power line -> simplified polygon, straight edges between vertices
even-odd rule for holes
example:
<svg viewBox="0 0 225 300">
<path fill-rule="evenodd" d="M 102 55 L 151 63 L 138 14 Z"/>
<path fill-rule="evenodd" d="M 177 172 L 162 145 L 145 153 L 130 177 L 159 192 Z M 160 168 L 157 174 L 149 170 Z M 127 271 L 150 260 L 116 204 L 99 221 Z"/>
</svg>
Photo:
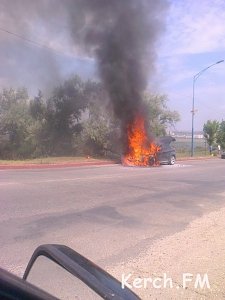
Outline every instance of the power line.
<svg viewBox="0 0 225 300">
<path fill-rule="evenodd" d="M 22 40 L 26 42 L 34 45 L 39 48 L 43 48 L 49 51 L 54 52 L 57 54 L 68 56 L 70 55 L 68 54 L 67 54 L 61 51 L 55 49 L 48 46 L 35 41 L 20 35 L 5 29 L 0 27 L 0 31 L 1 31 L 10 35 L 17 38 Z"/>
</svg>

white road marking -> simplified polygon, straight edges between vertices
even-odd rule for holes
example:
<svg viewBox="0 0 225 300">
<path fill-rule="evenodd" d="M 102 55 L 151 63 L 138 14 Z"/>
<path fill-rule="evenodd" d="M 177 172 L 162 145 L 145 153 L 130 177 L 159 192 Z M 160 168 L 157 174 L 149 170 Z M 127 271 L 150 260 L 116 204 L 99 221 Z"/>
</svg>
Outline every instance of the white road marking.
<svg viewBox="0 0 225 300">
<path fill-rule="evenodd" d="M 190 167 L 193 165 L 186 165 L 180 164 L 177 164 L 173 165 L 161 165 L 164 167 L 169 168 L 173 168 L 176 167 L 174 168 L 179 167 Z"/>
</svg>

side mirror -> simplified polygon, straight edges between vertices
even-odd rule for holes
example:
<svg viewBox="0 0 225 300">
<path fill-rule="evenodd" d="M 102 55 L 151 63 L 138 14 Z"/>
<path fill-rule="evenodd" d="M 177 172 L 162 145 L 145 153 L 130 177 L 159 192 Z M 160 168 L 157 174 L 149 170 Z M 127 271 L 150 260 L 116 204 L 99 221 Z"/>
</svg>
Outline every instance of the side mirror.
<svg viewBox="0 0 225 300">
<path fill-rule="evenodd" d="M 123 289 L 120 282 L 105 271 L 81 255 L 70 248 L 63 245 L 47 244 L 38 247 L 33 254 L 24 273 L 23 279 L 29 282 L 56 297 L 62 299 L 109 299 L 120 300 L 125 299 L 134 300 L 141 299 L 128 288 Z"/>
</svg>

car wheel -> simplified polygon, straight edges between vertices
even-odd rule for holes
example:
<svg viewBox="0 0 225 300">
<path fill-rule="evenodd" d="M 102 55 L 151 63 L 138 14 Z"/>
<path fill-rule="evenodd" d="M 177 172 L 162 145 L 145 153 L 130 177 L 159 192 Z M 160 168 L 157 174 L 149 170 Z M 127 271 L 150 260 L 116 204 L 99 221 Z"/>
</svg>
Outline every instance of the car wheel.
<svg viewBox="0 0 225 300">
<path fill-rule="evenodd" d="M 174 165 L 176 161 L 176 159 L 174 155 L 173 154 L 170 158 L 169 163 L 170 165 Z"/>
<path fill-rule="evenodd" d="M 149 160 L 149 166 L 153 166 L 155 163 L 155 158 L 154 157 L 150 157 Z"/>
</svg>

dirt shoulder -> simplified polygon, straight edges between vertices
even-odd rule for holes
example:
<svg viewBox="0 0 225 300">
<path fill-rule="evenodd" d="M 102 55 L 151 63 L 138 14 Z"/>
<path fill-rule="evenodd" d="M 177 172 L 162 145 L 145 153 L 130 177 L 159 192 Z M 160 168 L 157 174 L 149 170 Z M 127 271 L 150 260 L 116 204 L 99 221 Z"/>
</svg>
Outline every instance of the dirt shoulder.
<svg viewBox="0 0 225 300">
<path fill-rule="evenodd" d="M 194 221 L 183 231 L 157 241 L 146 251 L 142 253 L 137 258 L 107 270 L 121 281 L 123 272 L 126 276 L 132 274 L 128 281 L 132 286 L 132 290 L 143 299 L 156 299 L 160 300 L 175 299 L 225 299 L 225 226 L 225 207 L 217 212 L 213 212 Z M 157 278 L 162 278 L 154 284 L 160 288 L 153 287 L 153 283 L 151 282 L 144 285 L 144 278 L 150 278 L 153 280 Z M 134 288 L 133 280 L 140 277 L 139 288 Z M 203 280 L 205 275 L 205 280 L 204 288 L 200 288 L 200 285 L 198 280 L 199 276 Z M 169 279 L 166 281 L 167 278 L 172 278 L 172 289 Z M 188 283 L 185 278 L 193 280 Z M 186 289 L 184 286 L 186 281 Z"/>
</svg>

